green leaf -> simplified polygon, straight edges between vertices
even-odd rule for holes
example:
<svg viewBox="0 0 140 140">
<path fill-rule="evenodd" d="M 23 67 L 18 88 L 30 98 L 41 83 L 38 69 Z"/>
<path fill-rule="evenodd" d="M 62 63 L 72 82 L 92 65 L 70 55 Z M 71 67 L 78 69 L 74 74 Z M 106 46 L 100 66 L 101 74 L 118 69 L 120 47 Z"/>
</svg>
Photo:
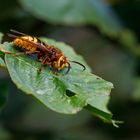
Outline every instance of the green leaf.
<svg viewBox="0 0 140 140">
<path fill-rule="evenodd" d="M 0 67 L 6 67 L 4 60 L 0 57 Z"/>
<path fill-rule="evenodd" d="M 1 50 L 0 48 L 0 67 L 6 67 L 5 63 L 3 58 L 4 54 Z M 3 35 L 4 34 L 0 33 L 0 43 L 1 45 Z"/>
<path fill-rule="evenodd" d="M 4 61 L 4 54 L 5 53 L 1 52 L 1 48 L 0 51 L 0 67 L 6 67 L 6 65 Z"/>
<path fill-rule="evenodd" d="M 112 83 L 106 81 L 95 75 L 90 73 L 90 69 L 85 62 L 81 56 L 77 55 L 71 47 L 63 43 L 54 41 L 54 40 L 42 38 L 43 41 L 47 41 L 48 44 L 52 44 L 60 48 L 67 57 L 71 60 L 75 60 L 80 62 L 86 66 L 88 70 L 82 71 L 81 67 L 80 67 L 75 64 L 71 64 L 72 68 L 69 73 L 65 76 L 65 69 L 60 72 L 59 75 L 54 75 L 50 69 L 47 65 L 39 74 L 38 70 L 41 64 L 29 56 L 14 56 L 6 54 L 5 58 L 8 70 L 13 81 L 17 86 L 20 89 L 26 93 L 32 95 L 42 102 L 45 105 L 49 108 L 57 112 L 68 114 L 74 114 L 82 110 L 85 106 L 89 105 L 95 108 L 97 116 L 109 122 L 110 122 L 112 115 L 107 109 L 107 105 L 109 98 L 109 93 L 113 87 Z M 2 46 L 6 49 L 16 51 L 11 43 L 6 43 Z M 107 114 L 107 118 L 105 115 L 103 114 Z"/>
<path fill-rule="evenodd" d="M 21 3 L 24 8 L 36 17 L 48 22 L 49 21 L 55 24 L 78 25 L 83 25 L 87 24 L 92 25 L 90 24 L 97 26 L 103 32 L 110 34 L 117 33 L 115 32 L 121 31 L 122 26 L 115 14 L 114 14 L 112 9 L 102 0 L 63 0 L 59 1 L 53 0 L 40 0 L 42 1 L 34 0 L 20 0 Z"/>
<path fill-rule="evenodd" d="M 3 35 L 0 31 L 0 44 L 1 46 Z M 1 50 L 0 48 L 0 58 L 3 53 Z"/>
</svg>

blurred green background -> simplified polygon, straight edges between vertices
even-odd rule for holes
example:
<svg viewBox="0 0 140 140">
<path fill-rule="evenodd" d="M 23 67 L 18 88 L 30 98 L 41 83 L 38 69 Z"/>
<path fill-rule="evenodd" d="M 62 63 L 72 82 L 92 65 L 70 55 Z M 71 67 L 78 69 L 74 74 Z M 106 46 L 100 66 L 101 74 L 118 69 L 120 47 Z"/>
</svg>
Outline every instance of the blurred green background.
<svg viewBox="0 0 140 140">
<path fill-rule="evenodd" d="M 32 0 L 1 0 L 0 9 L 0 32 L 6 34 L 10 29 L 14 29 L 30 35 L 40 36 L 44 36 L 64 42 L 73 46 L 77 53 L 82 55 L 92 69 L 94 74 L 98 75 L 107 80 L 112 82 L 115 88 L 112 90 L 111 97 L 108 107 L 114 115 L 115 119 L 124 121 L 124 123 L 120 125 L 120 128 L 114 128 L 112 125 L 104 123 L 99 119 L 85 111 L 80 112 L 76 115 L 65 115 L 56 113 L 48 109 L 43 105 L 31 96 L 28 96 L 19 91 L 12 82 L 6 70 L 1 68 L 0 71 L 0 105 L 2 105 L 0 115 L 0 140 L 79 140 L 77 139 L 86 140 L 119 140 L 140 140 L 140 79 L 140 27 L 139 29 L 140 21 L 139 17 L 140 13 L 140 0 L 79 0 Z M 3 41 L 7 40 L 7 36 L 4 36 Z"/>
</svg>

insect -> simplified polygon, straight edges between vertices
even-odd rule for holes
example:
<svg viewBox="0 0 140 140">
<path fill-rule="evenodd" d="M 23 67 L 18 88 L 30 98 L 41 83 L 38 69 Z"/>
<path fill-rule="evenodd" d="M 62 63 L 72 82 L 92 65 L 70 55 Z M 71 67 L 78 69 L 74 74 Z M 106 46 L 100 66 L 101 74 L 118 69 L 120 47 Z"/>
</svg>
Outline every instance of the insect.
<svg viewBox="0 0 140 140">
<path fill-rule="evenodd" d="M 66 75 L 68 73 L 71 68 L 71 64 L 69 63 L 75 63 L 83 67 L 83 70 L 87 69 L 86 68 L 84 65 L 79 62 L 75 61 L 68 60 L 68 58 L 64 55 L 60 49 L 55 46 L 51 45 L 48 44 L 43 42 L 39 39 L 33 36 L 28 35 L 15 30 L 11 29 L 12 34 L 8 34 L 8 36 L 12 38 L 15 46 L 24 50 L 23 52 L 19 52 L 15 53 L 15 55 L 28 54 L 33 54 L 37 55 L 38 60 L 40 61 L 43 66 L 46 65 L 50 66 L 54 73 L 56 73 L 60 71 L 66 67 L 67 67 Z"/>
</svg>

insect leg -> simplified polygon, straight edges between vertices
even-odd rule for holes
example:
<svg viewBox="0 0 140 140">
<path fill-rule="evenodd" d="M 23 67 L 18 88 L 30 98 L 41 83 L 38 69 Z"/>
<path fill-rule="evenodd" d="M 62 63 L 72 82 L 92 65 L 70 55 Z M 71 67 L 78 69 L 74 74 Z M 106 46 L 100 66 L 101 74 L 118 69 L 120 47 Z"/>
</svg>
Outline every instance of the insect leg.
<svg viewBox="0 0 140 140">
<path fill-rule="evenodd" d="M 27 51 L 23 52 L 18 52 L 14 54 L 16 55 L 29 54 L 38 54 L 40 52 L 36 51 Z"/>
<path fill-rule="evenodd" d="M 42 61 L 41 63 L 44 65 L 47 64 L 49 64 L 49 57 L 47 55 Z"/>
<path fill-rule="evenodd" d="M 55 68 L 50 68 L 50 70 L 54 73 L 52 74 L 58 75 L 59 70 Z"/>
<path fill-rule="evenodd" d="M 40 56 L 40 53 L 37 54 L 39 59 L 41 63 L 41 65 L 38 70 L 38 72 L 39 74 L 42 70 L 45 64 L 47 64 L 48 60 L 48 56 L 46 56 L 43 60 Z"/>
<path fill-rule="evenodd" d="M 10 52 L 2 48 L 0 48 L 0 51 L 6 54 L 16 54 L 12 52 Z"/>
<path fill-rule="evenodd" d="M 15 56 L 19 55 L 28 54 L 39 54 L 41 52 L 37 51 L 32 52 L 34 51 L 32 51 L 20 52 L 15 53 L 11 52 L 8 51 L 1 48 L 0 47 L 0 51 L 4 52 L 6 54 L 10 54 Z"/>
</svg>

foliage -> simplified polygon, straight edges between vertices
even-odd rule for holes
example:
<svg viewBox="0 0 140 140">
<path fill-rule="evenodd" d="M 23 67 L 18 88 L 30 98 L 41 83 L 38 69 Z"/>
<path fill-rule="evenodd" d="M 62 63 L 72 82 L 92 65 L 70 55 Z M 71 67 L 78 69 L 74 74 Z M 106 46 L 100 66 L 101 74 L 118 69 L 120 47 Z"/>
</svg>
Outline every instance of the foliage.
<svg viewBox="0 0 140 140">
<path fill-rule="evenodd" d="M 49 109 L 35 97 L 28 96 L 16 87 L 9 77 L 7 70 L 0 67 L 0 109 L 0 139 L 4 140 L 11 139 L 17 140 L 22 139 L 49 139 L 69 139 L 67 140 L 76 139 L 86 140 L 96 139 L 100 140 L 133 139 L 139 139 L 140 123 L 140 114 L 139 110 L 140 106 L 140 62 L 140 30 L 139 26 L 140 22 L 139 18 L 140 12 L 140 1 L 136 0 L 85 0 L 65 0 L 55 1 L 43 0 L 39 1 L 35 0 L 13 0 L 15 1 L 8 0 L 0 2 L 0 31 L 4 33 L 4 38 L 0 33 L 0 42 L 12 41 L 6 35 L 9 31 L 12 28 L 27 34 L 37 36 L 44 36 L 65 42 L 73 46 L 76 51 L 83 56 L 91 68 L 93 73 L 113 83 L 115 88 L 112 90 L 111 99 L 109 103 L 104 104 L 106 110 L 108 105 L 109 110 L 113 112 L 114 116 L 120 120 L 124 120 L 123 126 L 118 129 L 116 129 L 110 125 L 106 125 L 96 118 L 92 117 L 90 112 L 103 119 L 107 118 L 111 122 L 112 118 L 111 114 L 100 110 L 93 106 L 89 105 L 85 106 L 83 111 L 78 112 L 76 115 L 66 115 L 62 113 L 58 113 Z M 5 54 L 0 51 L 0 65 L 6 66 L 5 61 Z M 72 100 L 77 94 L 66 89 L 66 96 Z M 45 74 L 41 74 L 52 80 L 57 79 L 57 75 L 52 78 L 51 79 L 52 73 L 45 75 L 48 72 L 46 67 L 44 70 Z M 36 60 L 30 56 L 21 56 L 14 59 L 23 58 L 25 58 L 33 63 Z M 80 67 L 74 64 L 73 68 L 82 72 Z M 65 71 L 59 74 L 58 80 L 63 82 L 61 77 Z M 110 96 L 105 95 L 104 97 L 110 98 Z M 78 60 L 83 63 L 83 59 Z M 38 68 L 41 63 L 37 63 Z M 77 61 L 79 57 L 75 58 Z M 59 42 L 51 41 L 55 43 Z M 33 102 L 36 105 L 32 105 Z"/>
<path fill-rule="evenodd" d="M 4 60 L 0 57 L 0 66 L 5 67 L 6 67 Z"/>
<path fill-rule="evenodd" d="M 134 32 L 124 27 L 121 21 L 110 7 L 102 0 L 87 0 L 89 1 L 81 0 L 63 0 L 59 1 L 51 0 L 44 0 L 40 1 L 36 0 L 20 0 L 21 5 L 34 16 L 47 22 L 49 22 L 53 24 L 70 25 L 78 25 L 76 26 L 83 25 L 92 25 L 96 27 L 100 30 L 100 32 L 104 33 L 110 37 L 111 39 L 115 39 L 119 41 L 120 42 L 122 46 L 126 47 L 129 51 L 135 55 L 140 56 L 139 42 L 138 41 L 136 36 Z"/>
<path fill-rule="evenodd" d="M 62 113 L 70 114 L 74 114 L 80 111 L 84 107 L 88 105 L 96 109 L 91 111 L 94 113 L 95 112 L 97 116 L 102 117 L 105 121 L 112 122 L 111 118 L 112 116 L 106 107 L 109 99 L 109 94 L 113 85 L 110 83 L 93 74 L 90 73 L 90 70 L 87 65 L 84 61 L 82 57 L 78 55 L 67 45 L 63 43 L 54 41 L 50 39 L 43 38 L 42 40 L 59 47 L 70 60 L 75 60 L 80 62 L 87 66 L 87 70 L 82 72 L 81 68 L 73 64 L 69 74 L 65 75 L 64 71 L 59 74 L 58 76 L 53 74 L 51 70 L 47 67 L 40 73 L 38 73 L 38 69 L 41 64 L 26 56 L 14 56 L 6 54 L 5 59 L 8 70 L 13 81 L 19 89 L 23 90 L 26 94 L 31 94 L 52 110 Z M 4 43 L 1 48 L 9 50 L 13 49 L 13 52 L 16 52 L 13 48 L 11 43 Z"/>
<path fill-rule="evenodd" d="M 5 67 L 6 67 L 4 60 L 4 53 L 0 51 L 0 66 Z M 3 34 L 1 33 L 0 33 L 0 44 L 2 41 Z"/>
<path fill-rule="evenodd" d="M 103 0 L 86 0 L 88 1 L 82 0 L 63 0 L 59 1 L 53 0 L 44 0 L 40 1 L 36 0 L 20 0 L 21 3 L 24 8 L 32 14 L 38 18 L 39 18 L 45 21 L 50 22 L 54 24 L 73 25 L 86 25 L 84 24 L 94 25 L 98 27 L 101 31 L 106 33 L 109 34 L 114 34 L 119 31 L 120 31 L 122 27 L 121 24 L 118 19 L 110 8 L 105 4 Z"/>
</svg>

